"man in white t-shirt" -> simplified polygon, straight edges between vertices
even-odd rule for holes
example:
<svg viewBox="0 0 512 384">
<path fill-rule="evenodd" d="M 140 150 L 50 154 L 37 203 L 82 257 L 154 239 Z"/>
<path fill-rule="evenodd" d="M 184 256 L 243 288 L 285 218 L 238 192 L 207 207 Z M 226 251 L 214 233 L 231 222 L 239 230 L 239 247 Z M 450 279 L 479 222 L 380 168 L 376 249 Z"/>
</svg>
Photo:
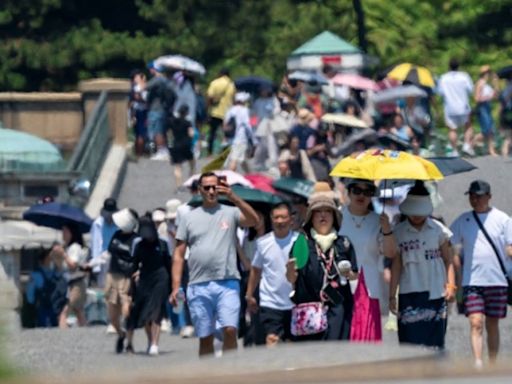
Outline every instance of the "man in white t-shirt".
<svg viewBox="0 0 512 384">
<path fill-rule="evenodd" d="M 464 311 L 469 320 L 471 329 L 471 343 L 476 367 L 482 367 L 484 320 L 487 333 L 487 341 L 490 361 L 495 362 L 499 348 L 499 318 L 506 318 L 507 302 L 507 280 L 498 258 L 497 251 L 503 265 L 508 261 L 505 252 L 506 246 L 512 244 L 512 239 L 506 240 L 506 232 L 510 225 L 510 218 L 503 212 L 489 205 L 491 194 L 490 184 L 481 180 L 476 180 L 471 183 L 468 192 L 469 202 L 474 211 L 465 212 L 455 220 L 450 228 L 453 233 L 451 240 L 454 247 L 454 265 L 459 270 L 462 264 L 462 279 Z M 477 222 L 475 213 L 494 245 L 496 252 Z"/>
<path fill-rule="evenodd" d="M 459 66 L 459 62 L 455 59 L 451 59 L 449 65 L 450 71 L 442 75 L 438 84 L 438 91 L 443 99 L 445 123 L 450 130 L 448 136 L 448 138 L 453 149 L 453 156 L 458 156 L 457 145 L 457 132 L 458 128 L 464 127 L 464 143 L 461 151 L 471 156 L 475 156 L 472 143 L 473 131 L 470 119 L 471 109 L 469 101 L 473 91 L 473 83 L 469 75 L 465 72 L 458 70 Z"/>
<path fill-rule="evenodd" d="M 292 246 L 299 234 L 291 229 L 292 223 L 291 206 L 287 203 L 281 203 L 273 207 L 270 213 L 273 231 L 257 240 L 256 251 L 252 264 L 245 298 L 249 309 L 253 312 L 258 311 L 258 305 L 254 295 L 255 288 L 259 283 L 260 305 L 260 318 L 266 337 L 266 345 L 271 346 L 282 340 L 290 339 L 291 310 L 293 306 L 290 296 L 293 288 L 286 278 L 286 267 Z"/>
</svg>

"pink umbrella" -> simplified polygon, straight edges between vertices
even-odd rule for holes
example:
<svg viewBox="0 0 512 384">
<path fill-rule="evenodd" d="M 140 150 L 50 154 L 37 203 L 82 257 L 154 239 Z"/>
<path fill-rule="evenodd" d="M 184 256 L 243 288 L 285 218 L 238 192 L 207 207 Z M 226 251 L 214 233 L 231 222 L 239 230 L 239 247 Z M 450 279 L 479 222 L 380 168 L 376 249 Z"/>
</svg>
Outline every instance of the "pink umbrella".
<svg viewBox="0 0 512 384">
<path fill-rule="evenodd" d="M 254 187 L 256 189 L 267 192 L 272 193 L 276 193 L 276 190 L 272 187 L 272 183 L 274 179 L 268 176 L 262 174 L 256 173 L 252 174 L 246 174 L 245 177 Z"/>
<path fill-rule="evenodd" d="M 371 79 L 362 76 L 357 74 L 345 73 L 340 73 L 333 77 L 332 80 L 335 85 L 344 85 L 355 89 L 364 90 L 371 90 L 375 91 L 379 89 L 377 83 Z"/>
</svg>

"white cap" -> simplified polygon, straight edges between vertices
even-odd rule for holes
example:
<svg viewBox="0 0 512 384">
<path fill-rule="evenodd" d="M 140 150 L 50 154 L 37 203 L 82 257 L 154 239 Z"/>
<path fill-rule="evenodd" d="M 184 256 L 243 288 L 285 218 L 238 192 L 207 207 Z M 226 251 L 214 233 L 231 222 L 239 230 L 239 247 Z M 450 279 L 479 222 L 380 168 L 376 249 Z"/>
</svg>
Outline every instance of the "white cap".
<svg viewBox="0 0 512 384">
<path fill-rule="evenodd" d="M 244 103 L 248 101 L 250 98 L 250 94 L 246 92 L 237 92 L 234 97 L 235 102 L 240 102 Z"/>
<path fill-rule="evenodd" d="M 178 207 L 182 204 L 180 200 L 178 199 L 171 199 L 166 202 L 166 218 L 169 219 L 175 219 L 177 215 L 177 211 Z"/>
<path fill-rule="evenodd" d="M 152 218 L 153 222 L 161 222 L 165 221 L 165 211 L 161 209 L 157 209 L 152 212 Z"/>
</svg>

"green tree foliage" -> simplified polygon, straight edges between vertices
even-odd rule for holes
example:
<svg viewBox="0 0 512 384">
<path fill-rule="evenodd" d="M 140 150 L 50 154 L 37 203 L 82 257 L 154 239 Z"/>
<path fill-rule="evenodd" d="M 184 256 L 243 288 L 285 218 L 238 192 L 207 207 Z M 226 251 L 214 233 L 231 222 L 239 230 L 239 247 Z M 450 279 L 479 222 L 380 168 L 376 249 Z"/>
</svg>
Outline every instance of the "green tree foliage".
<svg viewBox="0 0 512 384">
<path fill-rule="evenodd" d="M 74 89 L 78 80 L 101 76 L 126 77 L 131 69 L 144 66 L 149 60 L 164 54 L 179 53 L 195 58 L 208 68 L 207 81 L 223 66 L 230 66 L 235 76 L 251 74 L 265 75 L 278 81 L 284 72 L 288 54 L 305 41 L 326 29 L 338 34 L 353 44 L 358 45 L 356 15 L 351 0 L 62 0 L 4 0 L 0 12 L 0 90 L 59 90 Z M 377 0 L 361 0 L 366 20 L 368 52 L 381 60 L 380 68 L 373 68 L 374 73 L 398 62 L 408 61 L 425 65 L 438 74 L 445 71 L 450 57 L 457 56 L 472 74 L 476 74 L 478 66 L 487 62 L 496 68 L 509 64 L 512 56 L 512 0 L 432 0 L 428 1 L 406 0 L 385 1 Z"/>
</svg>

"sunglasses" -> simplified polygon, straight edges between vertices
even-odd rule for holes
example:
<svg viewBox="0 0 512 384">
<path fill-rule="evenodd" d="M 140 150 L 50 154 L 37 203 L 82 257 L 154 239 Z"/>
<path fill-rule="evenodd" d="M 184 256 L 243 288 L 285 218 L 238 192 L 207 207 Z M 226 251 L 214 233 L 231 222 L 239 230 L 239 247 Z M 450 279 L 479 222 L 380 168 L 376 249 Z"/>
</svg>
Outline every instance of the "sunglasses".
<svg viewBox="0 0 512 384">
<path fill-rule="evenodd" d="M 203 190 L 208 191 L 212 189 L 215 191 L 217 186 L 218 185 L 202 185 Z"/>
<path fill-rule="evenodd" d="M 366 197 L 373 197 L 375 194 L 375 190 L 373 189 L 364 189 L 356 186 L 351 188 L 350 187 L 350 192 L 356 196 L 363 195 Z"/>
</svg>

